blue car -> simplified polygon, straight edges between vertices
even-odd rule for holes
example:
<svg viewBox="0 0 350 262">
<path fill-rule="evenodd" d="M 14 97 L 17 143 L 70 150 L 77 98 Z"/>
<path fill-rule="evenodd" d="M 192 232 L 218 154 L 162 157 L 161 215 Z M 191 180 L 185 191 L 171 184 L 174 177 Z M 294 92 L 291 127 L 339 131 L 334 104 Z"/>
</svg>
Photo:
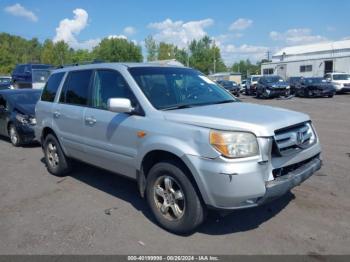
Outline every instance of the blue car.
<svg viewBox="0 0 350 262">
<path fill-rule="evenodd" d="M 53 69 L 53 65 L 43 64 L 18 64 L 12 73 L 12 82 L 15 89 L 25 88 L 42 89 L 44 86 L 50 74 L 50 70 Z"/>
</svg>

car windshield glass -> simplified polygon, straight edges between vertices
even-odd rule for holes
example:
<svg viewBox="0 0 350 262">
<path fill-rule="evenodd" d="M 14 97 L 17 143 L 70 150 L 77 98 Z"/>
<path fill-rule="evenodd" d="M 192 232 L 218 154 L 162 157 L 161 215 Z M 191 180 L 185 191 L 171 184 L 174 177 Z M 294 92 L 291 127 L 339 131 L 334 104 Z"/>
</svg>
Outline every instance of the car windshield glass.
<svg viewBox="0 0 350 262">
<path fill-rule="evenodd" d="M 259 81 L 260 77 L 254 77 L 253 76 L 252 81 L 256 82 L 254 81 Z"/>
<path fill-rule="evenodd" d="M 50 71 L 48 70 L 39 69 L 36 69 L 32 70 L 32 71 L 33 83 L 45 83 L 47 80 L 50 74 Z"/>
<path fill-rule="evenodd" d="M 273 83 L 278 82 L 281 80 L 282 80 L 282 78 L 277 76 L 273 77 L 267 77 L 265 78 L 265 82 L 269 83 Z"/>
<path fill-rule="evenodd" d="M 350 80 L 350 75 L 348 74 L 334 74 L 333 77 L 334 80 Z"/>
<path fill-rule="evenodd" d="M 19 93 L 11 94 L 8 98 L 12 103 L 17 104 L 36 104 L 40 98 L 41 92 L 22 92 L 24 93 Z"/>
<path fill-rule="evenodd" d="M 12 81 L 11 80 L 10 78 L 0 78 L 0 84 L 8 84 Z"/>
<path fill-rule="evenodd" d="M 129 69 L 129 71 L 143 92 L 154 107 L 161 110 L 184 108 L 189 107 L 222 103 L 238 101 L 224 89 L 202 74 L 195 70 L 186 68 L 158 67 L 137 67 Z"/>
</svg>

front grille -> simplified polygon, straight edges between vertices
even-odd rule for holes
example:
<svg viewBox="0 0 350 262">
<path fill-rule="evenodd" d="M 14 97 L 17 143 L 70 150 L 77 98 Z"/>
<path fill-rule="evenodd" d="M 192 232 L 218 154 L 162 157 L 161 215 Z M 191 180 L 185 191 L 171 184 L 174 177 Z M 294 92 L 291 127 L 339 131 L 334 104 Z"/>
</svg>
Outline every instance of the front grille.
<svg viewBox="0 0 350 262">
<path fill-rule="evenodd" d="M 280 177 L 286 175 L 303 166 L 311 162 L 315 159 L 318 158 L 316 159 L 320 158 L 320 156 L 319 154 L 315 156 L 305 160 L 298 163 L 297 163 L 287 166 L 275 169 L 271 172 L 273 172 L 273 177 L 275 178 Z"/>
<path fill-rule="evenodd" d="M 310 146 L 314 143 L 316 139 L 315 134 L 310 123 L 306 122 L 307 123 L 303 123 L 285 128 L 275 131 L 274 141 L 273 154 L 280 156 L 292 154 L 300 151 Z"/>
</svg>

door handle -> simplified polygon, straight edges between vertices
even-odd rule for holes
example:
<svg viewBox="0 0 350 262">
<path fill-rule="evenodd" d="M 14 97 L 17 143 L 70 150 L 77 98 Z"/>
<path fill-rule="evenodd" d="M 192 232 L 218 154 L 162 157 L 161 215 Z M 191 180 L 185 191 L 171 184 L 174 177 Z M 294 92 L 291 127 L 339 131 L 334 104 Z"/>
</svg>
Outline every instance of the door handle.
<svg viewBox="0 0 350 262">
<path fill-rule="evenodd" d="M 86 123 L 90 125 L 94 125 L 97 121 L 94 117 L 86 117 L 85 120 Z"/>
<path fill-rule="evenodd" d="M 61 114 L 59 113 L 61 112 L 55 111 L 53 115 L 54 115 L 54 118 L 59 118 Z"/>
</svg>

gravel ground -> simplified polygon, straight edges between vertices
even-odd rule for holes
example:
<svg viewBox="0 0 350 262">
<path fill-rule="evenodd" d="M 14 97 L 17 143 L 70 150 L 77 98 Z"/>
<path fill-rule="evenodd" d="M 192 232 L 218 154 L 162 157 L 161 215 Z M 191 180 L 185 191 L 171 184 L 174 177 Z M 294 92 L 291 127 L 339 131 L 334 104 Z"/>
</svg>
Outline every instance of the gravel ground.
<svg viewBox="0 0 350 262">
<path fill-rule="evenodd" d="M 324 167 L 307 181 L 280 199 L 267 205 L 253 209 L 238 211 L 224 217 L 214 213 L 210 215 L 206 222 L 193 234 L 188 236 L 178 236 L 165 231 L 156 225 L 144 201 L 138 195 L 135 182 L 126 179 L 84 164 L 77 164 L 75 171 L 71 175 L 64 178 L 58 178 L 48 173 L 43 162 L 43 153 L 38 145 L 15 148 L 5 139 L 0 139 L 0 254 L 315 254 L 350 254 L 350 95 L 338 95 L 332 99 L 308 99 L 294 98 L 290 100 L 260 100 L 243 96 L 242 101 L 277 106 L 304 112 L 311 115 L 321 140 L 323 148 Z"/>
</svg>

